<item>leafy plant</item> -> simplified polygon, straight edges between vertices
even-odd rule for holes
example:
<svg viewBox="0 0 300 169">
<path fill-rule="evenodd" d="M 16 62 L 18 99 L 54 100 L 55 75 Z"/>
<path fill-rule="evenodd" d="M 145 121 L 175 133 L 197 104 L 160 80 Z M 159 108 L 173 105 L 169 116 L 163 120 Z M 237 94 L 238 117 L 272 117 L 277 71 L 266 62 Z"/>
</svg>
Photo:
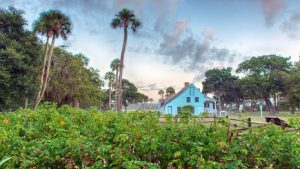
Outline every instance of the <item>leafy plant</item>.
<svg viewBox="0 0 300 169">
<path fill-rule="evenodd" d="M 277 126 L 271 124 L 265 127 L 251 129 L 233 137 L 231 142 L 228 142 L 228 120 L 222 119 L 214 123 L 202 125 L 189 120 L 184 123 L 174 123 L 171 116 L 167 117 L 166 123 L 159 123 L 159 117 L 157 113 L 136 111 L 132 112 L 122 112 L 118 113 L 112 111 L 102 112 L 94 108 L 86 110 L 73 108 L 69 106 L 58 107 L 54 104 L 46 103 L 35 111 L 23 109 L 10 113 L 4 113 L 0 115 L 0 157 L 15 157 L 1 165 L 6 168 L 256 168 L 298 168 L 300 163 L 300 150 L 299 133 L 288 133 Z"/>
<path fill-rule="evenodd" d="M 0 167 L 6 162 L 12 158 L 10 157 L 9 157 L 2 159 L 0 162 Z"/>
</svg>

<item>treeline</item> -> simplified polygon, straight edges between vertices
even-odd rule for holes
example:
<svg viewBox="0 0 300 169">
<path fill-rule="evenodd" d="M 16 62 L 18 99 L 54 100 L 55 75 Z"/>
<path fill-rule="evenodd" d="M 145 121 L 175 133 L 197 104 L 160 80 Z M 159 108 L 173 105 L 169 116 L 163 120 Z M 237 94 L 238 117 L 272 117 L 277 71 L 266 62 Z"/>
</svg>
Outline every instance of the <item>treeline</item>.
<svg viewBox="0 0 300 169">
<path fill-rule="evenodd" d="M 246 60 L 239 64 L 236 71 L 237 75 L 233 75 L 231 67 L 219 69 L 214 69 L 208 70 L 205 74 L 206 79 L 203 83 L 203 93 L 213 93 L 218 101 L 218 109 L 223 110 L 226 105 L 231 107 L 235 104 L 235 108 L 238 112 L 241 104 L 242 105 L 243 111 L 257 111 L 261 107 L 267 110 L 271 113 L 276 113 L 280 110 L 290 110 L 293 114 L 300 105 L 300 66 L 299 62 L 292 63 L 290 57 L 286 57 L 275 55 L 264 55 L 262 56 L 252 57 L 248 60 Z M 248 103 L 250 106 L 244 106 Z M 250 108 L 247 110 L 246 107 Z"/>
<path fill-rule="evenodd" d="M 33 31 L 27 30 L 25 27 L 27 23 L 23 16 L 23 11 L 10 7 L 7 9 L 0 9 L 0 111 L 9 111 L 14 110 L 20 107 L 32 108 L 41 101 L 54 102 L 59 105 L 68 104 L 77 107 L 85 108 L 95 106 L 105 109 L 111 108 L 113 98 L 115 91 L 115 81 L 111 82 L 112 79 L 106 78 L 110 86 L 108 90 L 104 89 L 105 81 L 101 79 L 98 70 L 87 66 L 89 59 L 83 54 L 75 54 L 68 52 L 64 46 L 54 47 L 55 39 L 61 37 L 65 40 L 71 32 L 72 27 L 71 20 L 58 10 L 52 10 L 41 13 L 40 17 L 35 22 Z M 126 82 L 123 86 L 124 96 L 129 96 L 123 98 L 123 105 L 127 106 L 130 102 L 147 101 L 148 97 L 138 92 L 136 86 L 124 78 Z M 45 43 L 35 34 L 42 34 L 47 39 Z M 109 102 L 108 96 L 112 96 Z M 116 76 L 113 72 L 111 76 Z"/>
</svg>

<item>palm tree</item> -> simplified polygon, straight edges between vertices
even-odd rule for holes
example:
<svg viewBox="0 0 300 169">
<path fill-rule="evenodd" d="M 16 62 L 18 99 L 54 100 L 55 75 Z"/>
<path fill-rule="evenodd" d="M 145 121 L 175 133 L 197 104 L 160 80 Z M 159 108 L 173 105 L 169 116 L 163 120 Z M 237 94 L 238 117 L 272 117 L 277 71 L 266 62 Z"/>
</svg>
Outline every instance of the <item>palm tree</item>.
<svg viewBox="0 0 300 169">
<path fill-rule="evenodd" d="M 111 109 L 111 99 L 112 101 L 111 97 L 112 93 L 113 85 L 115 81 L 115 75 L 114 73 L 110 71 L 109 73 L 108 71 L 105 75 L 105 79 L 108 80 L 109 92 L 109 109 Z"/>
<path fill-rule="evenodd" d="M 165 93 L 161 88 L 158 92 L 158 95 L 162 96 L 161 97 L 161 99 L 164 99 L 164 93 Z"/>
<path fill-rule="evenodd" d="M 118 84 L 117 97 L 116 104 L 117 102 L 116 108 L 117 106 L 117 111 L 121 111 L 122 105 L 122 80 L 123 76 L 124 60 L 125 51 L 127 43 L 128 29 L 128 28 L 132 29 L 133 32 L 136 32 L 139 27 L 141 26 L 141 22 L 137 19 L 136 18 L 134 13 L 135 12 L 125 8 L 118 12 L 118 13 L 111 23 L 112 28 L 116 29 L 117 28 L 123 28 L 124 32 L 124 36 L 122 49 L 120 59 L 120 64 L 119 69 L 120 73 L 118 79 Z"/>
<path fill-rule="evenodd" d="M 117 86 L 117 85 L 119 74 L 120 60 L 118 58 L 114 59 L 111 63 L 110 68 L 111 66 L 112 71 L 115 71 L 115 77 L 116 75 L 115 82 L 115 86 L 114 87 L 116 90 Z"/>
<path fill-rule="evenodd" d="M 175 94 L 175 89 L 173 87 L 168 87 L 166 90 L 166 92 L 170 98 L 172 96 Z"/>
<path fill-rule="evenodd" d="M 167 99 L 171 96 L 170 95 L 166 93 L 165 96 L 166 100 Z"/>
<path fill-rule="evenodd" d="M 58 10 L 49 10 L 49 11 L 41 13 L 39 18 L 35 21 L 33 26 L 34 28 L 34 32 L 40 34 L 44 36 L 46 36 L 46 40 L 43 65 L 41 73 L 39 91 L 34 105 L 34 109 L 36 109 L 43 97 L 48 83 L 52 57 L 56 38 L 61 37 L 66 41 L 67 37 L 71 32 L 71 26 L 72 26 L 70 18 Z M 49 41 L 50 37 L 52 39 L 50 47 L 49 45 Z"/>
</svg>

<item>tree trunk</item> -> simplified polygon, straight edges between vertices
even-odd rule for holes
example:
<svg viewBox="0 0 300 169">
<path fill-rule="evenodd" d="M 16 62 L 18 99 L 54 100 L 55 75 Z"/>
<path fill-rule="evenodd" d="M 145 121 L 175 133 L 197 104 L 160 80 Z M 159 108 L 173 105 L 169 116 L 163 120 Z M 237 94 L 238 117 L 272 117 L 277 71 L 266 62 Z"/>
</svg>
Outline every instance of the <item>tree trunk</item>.
<svg viewBox="0 0 300 169">
<path fill-rule="evenodd" d="M 48 48 L 49 38 L 47 35 L 46 45 L 45 43 L 44 59 L 43 63 L 42 72 L 40 78 L 40 84 L 38 93 L 36 97 L 36 99 L 34 104 L 34 108 L 35 110 L 40 99 L 42 90 L 44 84 L 45 78 L 45 71 L 47 62 L 48 52 Z"/>
<path fill-rule="evenodd" d="M 218 99 L 218 106 L 219 112 L 222 111 L 222 104 L 221 100 L 221 96 L 218 92 L 218 97 L 217 95 Z"/>
<path fill-rule="evenodd" d="M 250 102 L 251 108 L 250 106 L 250 111 L 253 112 L 254 112 L 254 103 L 252 102 L 254 102 L 251 98 Z"/>
<path fill-rule="evenodd" d="M 34 109 L 36 109 L 40 102 L 43 98 L 48 83 L 50 70 L 52 57 L 54 49 L 55 40 L 55 38 L 56 40 L 55 35 L 53 35 L 52 40 L 51 46 L 50 47 L 50 51 L 47 62 L 47 67 L 45 68 L 47 68 L 45 73 L 46 79 L 45 77 L 44 83 L 41 94 L 38 101 L 37 100 L 37 104 L 36 104 Z"/>
<path fill-rule="evenodd" d="M 122 109 L 122 83 L 123 73 L 124 63 L 124 59 L 125 51 L 127 43 L 127 26 L 125 26 L 124 29 L 124 37 L 122 50 L 121 54 L 120 65 L 120 72 L 118 86 L 118 93 L 117 98 L 118 96 L 117 103 L 117 111 L 121 111 Z"/>
<path fill-rule="evenodd" d="M 109 91 L 109 107 L 108 105 L 109 109 L 111 109 L 111 94 L 112 88 L 112 84 L 110 84 Z"/>
<path fill-rule="evenodd" d="M 276 112 L 276 110 L 272 104 L 269 98 L 269 95 L 265 95 L 264 98 L 266 105 L 267 106 L 269 111 L 271 114 L 275 114 Z"/>
<path fill-rule="evenodd" d="M 78 100 L 76 98 L 74 106 L 77 108 L 80 108 L 80 104 Z"/>
<path fill-rule="evenodd" d="M 118 87 L 119 73 L 119 69 L 117 67 L 116 72 L 116 77 L 114 90 L 115 89 L 119 88 Z"/>
<path fill-rule="evenodd" d="M 236 112 L 239 112 L 240 102 L 240 100 L 238 99 L 236 99 Z"/>
<path fill-rule="evenodd" d="M 276 93 L 273 94 L 274 106 L 275 110 L 277 110 L 277 100 Z M 277 114 L 277 111 L 276 112 Z"/>
<path fill-rule="evenodd" d="M 27 109 L 28 107 L 28 97 L 25 98 L 24 108 Z"/>
<path fill-rule="evenodd" d="M 242 104 L 243 105 L 242 108 L 243 106 L 242 112 L 245 112 L 246 108 L 245 110 L 245 106 L 246 100 L 244 96 Z"/>
</svg>

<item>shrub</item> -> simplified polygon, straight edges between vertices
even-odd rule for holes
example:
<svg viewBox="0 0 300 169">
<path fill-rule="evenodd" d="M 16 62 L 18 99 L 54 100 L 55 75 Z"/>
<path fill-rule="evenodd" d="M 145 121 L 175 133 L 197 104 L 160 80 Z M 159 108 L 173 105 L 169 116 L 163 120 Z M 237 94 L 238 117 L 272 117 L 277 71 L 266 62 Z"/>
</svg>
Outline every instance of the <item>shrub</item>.
<svg viewBox="0 0 300 169">
<path fill-rule="evenodd" d="M 158 123 L 158 117 L 155 113 L 133 112 L 101 112 L 95 109 L 83 110 L 65 106 L 58 108 L 54 105 L 47 104 L 35 111 L 21 109 L 12 113 L 5 113 L 0 115 L 0 157 L 12 157 L 9 161 L 3 164 L 2 168 L 267 168 L 298 168 L 300 163 L 300 150 L 299 133 L 287 133 L 279 127 L 272 125 L 250 130 L 232 138 L 232 143 L 228 142 L 227 123 L 217 122 L 206 126 L 189 121 L 185 123 L 174 123 L 170 120 L 165 123 Z"/>
<path fill-rule="evenodd" d="M 194 107 L 190 105 L 185 105 L 187 106 L 183 106 L 180 112 L 178 112 L 177 116 L 181 118 L 189 118 L 193 116 L 194 108 Z"/>
</svg>

